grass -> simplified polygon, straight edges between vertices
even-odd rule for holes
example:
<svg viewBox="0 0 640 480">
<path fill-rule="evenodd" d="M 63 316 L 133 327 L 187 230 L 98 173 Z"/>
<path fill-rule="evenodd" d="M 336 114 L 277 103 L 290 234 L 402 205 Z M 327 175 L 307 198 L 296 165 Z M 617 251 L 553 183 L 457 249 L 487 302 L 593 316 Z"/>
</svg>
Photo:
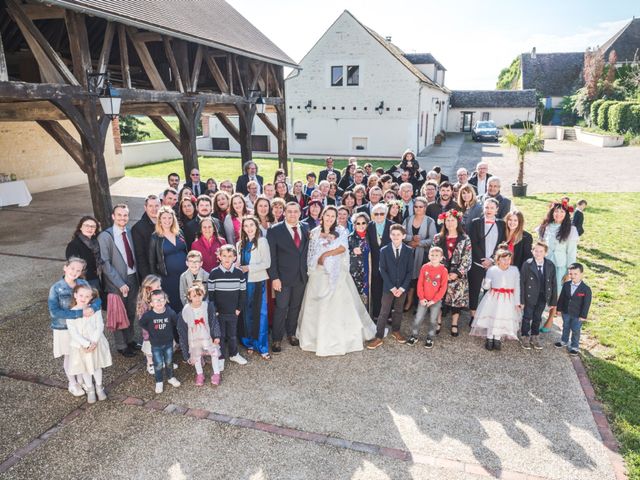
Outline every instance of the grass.
<svg viewBox="0 0 640 480">
<path fill-rule="evenodd" d="M 640 226 L 637 210 L 640 194 L 636 193 L 613 194 L 609 193 L 597 194 L 569 194 L 573 203 L 583 197 L 590 203 L 585 212 L 585 233 L 581 238 L 578 250 L 578 259 L 585 267 L 585 280 L 592 288 L 594 296 L 588 321 L 584 324 L 585 346 L 582 357 L 598 397 L 603 403 L 627 465 L 630 480 L 640 480 L 640 318 L 638 311 L 640 300 L 640 252 L 636 243 Z M 541 195 L 516 200 L 516 204 L 528 220 L 527 229 L 531 231 L 540 222 L 550 201 L 556 199 L 558 195 Z"/>
<path fill-rule="evenodd" d="M 209 157 L 199 157 L 199 162 L 201 177 L 205 182 L 207 178 L 212 177 L 218 181 L 230 179 L 234 182 L 241 173 L 241 158 Z M 133 177 L 145 177 L 166 178 L 169 173 L 176 172 L 183 176 L 183 163 L 180 159 L 134 167 L 126 168 L 126 175 Z M 306 172 L 313 171 L 317 173 L 326 167 L 323 159 L 294 159 L 293 175 L 291 175 L 291 167 L 289 163 L 290 175 L 295 180 L 305 180 Z M 273 181 L 275 171 L 278 167 L 278 159 L 253 158 L 258 166 L 259 173 L 269 182 Z M 375 161 L 370 161 L 374 167 L 381 166 L 387 169 L 399 160 Z M 334 168 L 341 170 L 347 165 L 347 160 L 335 160 Z M 358 163 L 363 166 L 365 162 L 359 159 Z"/>
<path fill-rule="evenodd" d="M 165 140 L 166 138 L 164 134 L 158 129 L 148 117 L 144 116 L 139 116 L 141 117 L 136 117 L 144 124 L 139 126 L 140 130 L 148 132 L 150 136 L 145 138 L 145 141 L 160 140 Z M 173 128 L 177 131 L 179 126 L 179 121 L 177 117 L 166 116 L 168 117 L 163 117 L 171 126 Z"/>
</svg>

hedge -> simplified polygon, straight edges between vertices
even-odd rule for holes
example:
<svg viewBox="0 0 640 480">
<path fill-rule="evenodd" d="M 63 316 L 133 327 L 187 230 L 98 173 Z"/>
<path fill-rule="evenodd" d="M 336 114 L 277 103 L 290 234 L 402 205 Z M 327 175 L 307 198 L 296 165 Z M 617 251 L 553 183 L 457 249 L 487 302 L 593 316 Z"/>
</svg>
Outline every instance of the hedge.
<svg viewBox="0 0 640 480">
<path fill-rule="evenodd" d="M 633 133 L 640 134 L 640 104 L 633 104 L 630 108 L 630 126 L 629 130 Z"/>
<path fill-rule="evenodd" d="M 601 106 L 606 100 L 604 99 L 598 99 L 591 104 L 590 111 L 590 117 L 591 125 L 595 126 L 596 124 L 597 126 L 598 115 L 599 109 Z"/>
<path fill-rule="evenodd" d="M 603 130 L 608 130 L 608 119 L 609 121 L 608 112 L 609 108 L 613 105 L 617 103 L 616 101 L 610 101 L 608 100 L 603 103 L 598 110 L 597 117 L 597 126 Z"/>
</svg>

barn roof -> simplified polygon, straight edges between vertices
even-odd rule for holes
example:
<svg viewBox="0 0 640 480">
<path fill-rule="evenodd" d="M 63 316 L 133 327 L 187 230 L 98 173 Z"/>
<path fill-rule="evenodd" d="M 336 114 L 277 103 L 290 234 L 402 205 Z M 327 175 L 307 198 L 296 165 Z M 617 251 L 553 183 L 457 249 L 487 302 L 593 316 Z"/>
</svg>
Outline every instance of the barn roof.
<svg viewBox="0 0 640 480">
<path fill-rule="evenodd" d="M 543 97 L 556 96 L 564 96 L 572 94 L 582 85 L 582 71 L 584 63 L 584 52 L 571 52 L 567 53 L 538 53 L 533 56 L 529 53 L 521 54 L 522 89 L 536 89 Z"/>
<path fill-rule="evenodd" d="M 527 90 L 453 90 L 450 99 L 451 108 L 535 108 L 537 105 L 536 92 L 532 89 Z"/>
<path fill-rule="evenodd" d="M 630 62 L 640 58 L 640 18 L 634 18 L 603 45 L 599 49 L 604 55 L 604 60 L 608 62 L 610 51 L 615 50 L 618 62 Z"/>
</svg>

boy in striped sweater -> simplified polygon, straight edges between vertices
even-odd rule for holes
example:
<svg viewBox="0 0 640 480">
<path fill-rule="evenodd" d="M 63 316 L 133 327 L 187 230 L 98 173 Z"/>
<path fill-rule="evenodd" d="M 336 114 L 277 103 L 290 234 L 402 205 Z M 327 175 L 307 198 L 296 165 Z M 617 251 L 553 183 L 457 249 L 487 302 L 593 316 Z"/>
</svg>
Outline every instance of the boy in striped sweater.
<svg viewBox="0 0 640 480">
<path fill-rule="evenodd" d="M 246 292 L 246 280 L 245 275 L 240 269 L 235 267 L 237 252 L 233 245 L 222 245 L 219 250 L 220 264 L 209 273 L 208 285 L 208 295 L 209 301 L 214 303 L 218 316 L 221 332 L 221 366 L 224 365 L 225 350 L 228 349 L 229 360 L 241 365 L 248 363 L 238 352 L 237 328 L 238 317 L 245 302 Z"/>
</svg>

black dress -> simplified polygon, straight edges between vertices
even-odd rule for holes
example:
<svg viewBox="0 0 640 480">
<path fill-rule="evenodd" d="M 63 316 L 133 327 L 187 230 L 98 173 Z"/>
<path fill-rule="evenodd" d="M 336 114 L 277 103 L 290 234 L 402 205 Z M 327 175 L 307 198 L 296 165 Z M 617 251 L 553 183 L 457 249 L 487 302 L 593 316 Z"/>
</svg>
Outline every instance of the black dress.
<svg viewBox="0 0 640 480">
<path fill-rule="evenodd" d="M 522 266 L 526 261 L 528 259 L 532 257 L 532 246 L 533 240 L 531 234 L 523 230 L 523 236 L 521 241 L 513 245 L 513 251 L 512 264 L 520 270 Z"/>
<path fill-rule="evenodd" d="M 71 257 L 78 257 L 86 261 L 85 278 L 88 282 L 93 284 L 99 280 L 96 258 L 91 249 L 84 244 L 80 238 L 76 236 L 67 246 L 65 254 L 67 260 Z"/>
</svg>

